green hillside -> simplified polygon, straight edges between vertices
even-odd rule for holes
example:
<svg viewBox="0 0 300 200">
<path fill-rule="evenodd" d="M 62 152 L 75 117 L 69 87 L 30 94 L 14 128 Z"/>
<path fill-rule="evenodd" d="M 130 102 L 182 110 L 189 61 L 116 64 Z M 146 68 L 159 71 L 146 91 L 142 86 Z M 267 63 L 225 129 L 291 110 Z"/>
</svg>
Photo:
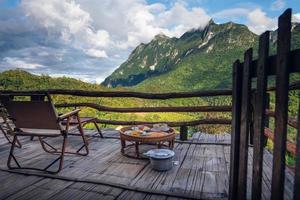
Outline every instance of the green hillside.
<svg viewBox="0 0 300 200">
<path fill-rule="evenodd" d="M 107 88 L 100 85 L 95 84 L 91 84 L 78 80 L 71 78 L 65 77 L 57 78 L 53 78 L 47 75 L 38 76 L 22 70 L 17 69 L 15 70 L 11 70 L 0 73 L 0 89 L 13 90 L 23 90 L 46 89 L 72 89 L 95 90 L 107 90 Z"/>
</svg>

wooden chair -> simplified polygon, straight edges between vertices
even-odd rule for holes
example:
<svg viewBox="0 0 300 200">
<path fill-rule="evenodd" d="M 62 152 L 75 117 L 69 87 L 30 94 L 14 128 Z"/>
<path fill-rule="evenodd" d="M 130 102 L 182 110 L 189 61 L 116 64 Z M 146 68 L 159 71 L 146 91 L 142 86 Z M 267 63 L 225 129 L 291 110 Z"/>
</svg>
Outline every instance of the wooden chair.
<svg viewBox="0 0 300 200">
<path fill-rule="evenodd" d="M 62 115 L 58 116 L 49 95 L 42 95 L 47 96 L 48 100 L 46 102 L 40 95 L 33 98 L 31 96 L 31 101 L 16 101 L 4 95 L 0 95 L 1 102 L 14 122 L 15 126 L 14 130 L 12 130 L 12 135 L 14 135 L 7 163 L 8 169 L 25 169 L 38 170 L 53 173 L 58 173 L 62 169 L 65 152 L 66 153 L 81 155 L 88 155 L 89 151 L 88 146 L 88 142 L 84 134 L 79 115 L 79 109 L 70 112 Z M 21 167 L 21 166 L 14 155 L 14 150 L 19 136 L 38 137 L 44 150 L 49 153 L 55 153 L 60 155 L 56 159 L 44 168 Z M 69 132 L 69 122 L 74 115 L 77 118 L 79 134 L 82 138 L 83 144 L 77 151 L 71 152 L 66 152 L 66 144 Z M 62 146 L 60 151 L 44 140 L 46 138 L 53 138 L 55 137 L 62 137 Z M 52 166 L 59 161 L 58 169 L 54 171 L 48 169 Z M 61 122 L 67 118 L 67 125 L 62 127 Z M 12 159 L 16 162 L 16 167 L 14 167 L 10 164 Z M 84 153 L 80 153 L 82 149 L 86 149 Z"/>
</svg>

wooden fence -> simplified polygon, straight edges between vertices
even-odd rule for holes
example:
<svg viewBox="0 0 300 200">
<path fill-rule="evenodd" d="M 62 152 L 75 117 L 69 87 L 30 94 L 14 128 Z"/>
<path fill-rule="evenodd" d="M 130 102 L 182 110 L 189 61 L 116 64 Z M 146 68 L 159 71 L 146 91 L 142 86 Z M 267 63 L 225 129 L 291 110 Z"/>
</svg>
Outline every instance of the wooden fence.
<svg viewBox="0 0 300 200">
<path fill-rule="evenodd" d="M 300 55 L 299 50 L 290 51 L 291 41 L 291 9 L 287 9 L 279 18 L 278 26 L 277 51 L 277 55 L 269 56 L 269 43 L 270 33 L 267 31 L 260 36 L 259 41 L 258 59 L 253 62 L 253 55 L 252 48 L 245 52 L 243 64 L 238 59 L 233 65 L 233 86 L 232 97 L 233 101 L 232 126 L 231 166 L 230 171 L 230 199 L 246 199 L 247 190 L 248 168 L 248 157 L 249 137 L 253 144 L 253 163 L 252 184 L 251 199 L 261 199 L 262 187 L 263 155 L 266 135 L 274 139 L 273 167 L 271 185 L 271 199 L 283 199 L 284 195 L 285 165 L 285 159 L 287 147 L 288 146 L 289 151 L 293 151 L 296 156 L 295 180 L 294 191 L 294 199 L 300 199 L 300 152 L 299 150 L 300 146 L 299 121 L 288 117 L 288 105 L 289 75 L 296 72 L 300 72 Z M 268 78 L 273 74 L 276 80 L 275 91 L 275 112 L 268 111 L 268 99 L 267 92 Z M 297 150 L 294 144 L 287 143 L 287 124 L 298 129 L 297 141 L 298 146 Z M 267 115 L 275 118 L 275 129 L 274 133 L 267 127 L 268 121 Z M 252 82 L 256 77 L 256 86 L 253 93 Z"/>
<path fill-rule="evenodd" d="M 116 91 L 109 92 L 99 91 L 66 90 L 49 90 L 27 91 L 19 91 L 1 90 L 0 94 L 5 95 L 18 96 L 39 95 L 43 95 L 46 93 L 52 95 L 66 95 L 90 97 L 109 97 L 114 98 L 118 97 L 129 98 L 135 98 L 164 100 L 171 99 L 181 98 L 204 97 L 227 96 L 231 97 L 231 90 L 214 90 L 200 91 L 188 92 L 166 93 L 142 93 L 138 92 Z M 134 107 L 126 108 L 112 107 L 108 107 L 100 105 L 93 103 L 87 103 L 84 102 L 80 103 L 68 103 L 56 104 L 55 106 L 59 108 L 70 107 L 87 107 L 95 109 L 100 112 L 136 113 L 143 112 L 143 113 L 158 112 L 205 112 L 231 112 L 231 105 L 223 106 L 195 106 L 183 107 L 185 106 L 177 107 Z M 97 122 L 102 124 L 119 125 L 139 125 L 146 124 L 165 123 L 173 127 L 180 127 L 180 139 L 185 140 L 189 137 L 187 136 L 188 130 L 187 126 L 194 126 L 206 124 L 214 124 L 231 125 L 231 119 L 219 118 L 211 118 L 209 119 L 203 119 L 191 121 L 181 121 L 177 122 L 167 121 L 157 121 L 153 122 L 145 121 L 121 121 L 101 119 L 97 119 Z"/>
<path fill-rule="evenodd" d="M 67 90 L 54 89 L 54 90 L 23 91 L 0 90 L 0 94 L 13 96 L 44 95 L 45 93 L 53 95 L 67 95 L 99 98 L 100 97 L 109 97 L 114 98 L 118 97 L 131 98 L 156 99 L 160 100 L 180 98 L 203 97 L 207 97 L 226 96 L 231 97 L 233 91 L 229 90 L 213 90 L 189 92 L 167 93 L 148 93 L 117 91 L 108 92 L 100 91 Z M 132 107 L 128 108 L 112 107 L 108 107 L 93 103 L 79 102 L 81 103 L 62 103 L 54 105 L 58 108 L 75 107 L 88 107 L 96 110 L 100 112 L 134 113 L 138 113 L 143 112 L 143 113 L 160 112 L 190 112 L 194 113 L 205 112 L 209 113 L 212 112 L 227 113 L 232 111 L 232 105 L 222 106 L 191 106 L 169 107 Z M 140 125 L 145 124 L 166 123 L 170 126 L 175 127 L 180 127 L 180 140 L 187 140 L 187 134 L 188 126 L 207 125 L 231 125 L 231 119 L 220 118 L 210 119 L 200 119 L 202 120 L 171 122 L 173 121 L 157 121 L 153 122 L 145 121 L 121 121 L 101 119 L 97 119 L 97 122 L 102 124 L 119 125 Z M 300 82 L 289 85 L 290 90 L 296 90 L 300 88 Z M 288 123 L 292 126 L 297 126 L 296 119 L 290 118 Z M 274 111 L 266 110 L 266 114 L 269 116 L 274 117 Z M 275 87 L 269 87 L 267 91 L 274 91 Z M 272 134 L 266 134 L 268 137 L 273 138 Z M 294 150 L 290 152 L 294 154 Z M 250 92 L 255 92 L 255 89 Z M 292 144 L 290 145 L 294 146 L 296 145 Z M 293 146 L 291 149 L 295 149 Z"/>
</svg>

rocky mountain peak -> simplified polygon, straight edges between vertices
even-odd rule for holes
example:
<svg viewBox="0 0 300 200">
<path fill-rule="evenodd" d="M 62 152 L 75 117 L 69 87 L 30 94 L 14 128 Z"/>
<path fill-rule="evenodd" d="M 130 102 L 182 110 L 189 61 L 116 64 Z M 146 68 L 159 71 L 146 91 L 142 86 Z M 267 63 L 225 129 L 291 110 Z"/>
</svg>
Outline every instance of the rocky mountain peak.
<svg viewBox="0 0 300 200">
<path fill-rule="evenodd" d="M 153 40 L 165 40 L 170 38 L 162 33 L 161 33 L 159 34 L 158 34 L 155 36 Z"/>
</svg>

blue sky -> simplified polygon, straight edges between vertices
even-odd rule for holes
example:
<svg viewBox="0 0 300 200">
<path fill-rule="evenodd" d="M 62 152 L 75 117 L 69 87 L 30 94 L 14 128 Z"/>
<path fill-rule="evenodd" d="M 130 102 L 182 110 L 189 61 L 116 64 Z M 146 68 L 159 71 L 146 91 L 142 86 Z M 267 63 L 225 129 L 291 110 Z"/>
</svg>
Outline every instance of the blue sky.
<svg viewBox="0 0 300 200">
<path fill-rule="evenodd" d="M 222 23 L 230 21 L 247 25 L 252 32 L 259 34 L 266 30 L 276 30 L 278 16 L 287 8 L 293 8 L 293 21 L 300 22 L 300 5 L 299 0 L 254 0 L 250 1 L 228 0 L 132 0 L 15 0 L 0 0 L 0 71 L 18 68 L 37 74 L 47 74 L 53 76 L 68 76 L 91 82 L 99 83 L 110 74 L 123 62 L 127 59 L 131 51 L 139 44 L 151 41 L 155 35 L 162 33 L 170 37 L 179 37 L 185 32 L 194 28 L 204 28 L 211 18 L 218 23 Z"/>
<path fill-rule="evenodd" d="M 278 1 L 279 2 L 283 2 L 282 5 L 284 5 L 282 9 L 278 9 L 278 10 L 271 9 L 272 4 L 277 1 L 271 0 L 254 0 L 250 1 L 232 0 L 200 0 L 187 0 L 182 2 L 186 2 L 189 7 L 201 7 L 205 8 L 208 12 L 212 13 L 220 11 L 226 9 L 228 9 L 236 7 L 242 7 L 246 6 L 261 7 L 265 11 L 271 16 L 278 16 L 281 12 L 284 9 L 288 7 L 293 8 L 295 13 L 300 11 L 300 5 L 299 7 L 300 2 L 298 0 L 294 0 Z M 162 3 L 169 7 L 170 7 L 177 1 L 171 0 L 147 0 L 148 3 Z"/>
<path fill-rule="evenodd" d="M 0 0 L 0 6 L 5 8 L 9 8 L 16 7 L 20 2 L 20 0 Z"/>
</svg>

